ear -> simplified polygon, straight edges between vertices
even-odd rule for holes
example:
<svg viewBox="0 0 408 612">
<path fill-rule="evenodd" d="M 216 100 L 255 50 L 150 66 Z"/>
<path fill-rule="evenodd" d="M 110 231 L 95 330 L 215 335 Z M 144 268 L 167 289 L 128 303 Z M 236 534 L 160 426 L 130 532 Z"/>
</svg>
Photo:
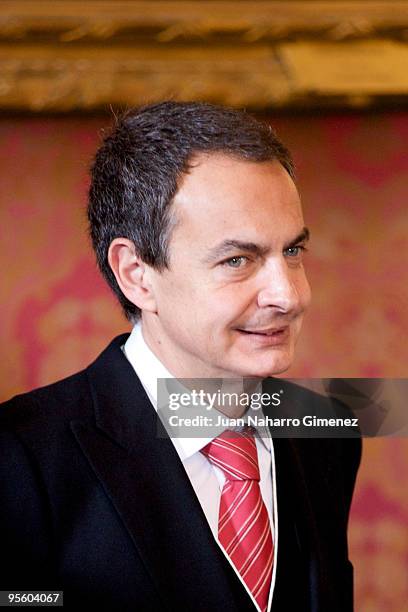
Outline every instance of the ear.
<svg viewBox="0 0 408 612">
<path fill-rule="evenodd" d="M 149 277 L 150 267 L 144 263 L 138 254 L 132 241 L 125 238 L 115 238 L 110 245 L 108 253 L 108 261 L 122 292 L 128 300 L 142 310 L 146 310 L 152 312 L 157 312 L 156 303 L 154 296 L 152 287 L 149 281 Z"/>
</svg>

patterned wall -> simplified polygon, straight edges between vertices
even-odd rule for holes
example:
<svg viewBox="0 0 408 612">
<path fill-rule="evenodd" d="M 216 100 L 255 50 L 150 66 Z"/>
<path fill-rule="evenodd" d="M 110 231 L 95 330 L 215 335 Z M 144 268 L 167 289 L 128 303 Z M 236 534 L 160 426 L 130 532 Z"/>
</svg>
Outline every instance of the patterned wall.
<svg viewBox="0 0 408 612">
<path fill-rule="evenodd" d="M 295 154 L 307 225 L 311 226 L 313 237 L 307 265 L 315 298 L 299 346 L 298 360 L 289 373 L 293 377 L 408 377 L 408 343 L 404 340 L 408 323 L 408 278 L 407 153 L 408 113 L 379 114 L 279 117 L 272 122 Z M 33 118 L 19 117 L 0 120 L 0 156 L 1 190 L 0 222 L 2 282 L 0 286 L 2 320 L 0 350 L 1 369 L 0 399 L 68 375 L 90 362 L 114 334 L 128 329 L 117 305 L 99 277 L 88 244 L 84 214 L 89 160 L 99 141 L 99 128 L 109 120 L 89 117 Z M 366 440 L 350 524 L 351 555 L 356 569 L 356 610 L 366 612 L 403 612 L 408 600 L 408 490 L 404 483 L 408 468 L 408 442 L 402 439 Z"/>
</svg>

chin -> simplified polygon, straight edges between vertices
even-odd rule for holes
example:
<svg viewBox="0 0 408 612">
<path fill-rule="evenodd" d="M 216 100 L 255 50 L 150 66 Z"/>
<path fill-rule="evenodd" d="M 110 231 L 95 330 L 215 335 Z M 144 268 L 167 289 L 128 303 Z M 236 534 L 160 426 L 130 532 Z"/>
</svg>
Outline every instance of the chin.
<svg viewBox="0 0 408 612">
<path fill-rule="evenodd" d="M 232 376 L 247 378 L 257 378 L 262 379 L 270 377 L 279 375 L 287 371 L 291 364 L 289 363 L 284 365 L 278 365 L 278 364 L 262 367 L 261 368 L 259 364 L 255 364 L 251 367 L 247 367 L 243 366 L 239 368 L 233 370 Z"/>
<path fill-rule="evenodd" d="M 251 375 L 257 377 L 264 379 L 265 378 L 271 377 L 278 376 L 282 374 L 288 370 L 289 366 L 285 366 L 287 367 L 279 367 L 270 368 L 263 370 L 259 371 L 259 370 L 254 374 Z"/>
<path fill-rule="evenodd" d="M 251 377 L 252 376 L 261 378 L 265 378 L 282 374 L 287 371 L 292 364 L 293 359 L 288 355 L 283 356 L 270 360 L 265 359 L 263 363 L 259 363 L 259 359 L 251 368 L 247 368 L 248 373 L 243 376 Z"/>
</svg>

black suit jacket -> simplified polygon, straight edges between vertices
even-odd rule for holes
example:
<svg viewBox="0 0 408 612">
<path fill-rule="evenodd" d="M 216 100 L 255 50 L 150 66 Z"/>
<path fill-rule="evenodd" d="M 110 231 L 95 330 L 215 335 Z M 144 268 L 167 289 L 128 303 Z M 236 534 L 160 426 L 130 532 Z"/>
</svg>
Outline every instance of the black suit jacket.
<svg viewBox="0 0 408 612">
<path fill-rule="evenodd" d="M 214 539 L 203 512 L 171 440 L 157 437 L 156 414 L 138 378 L 120 348 L 128 336 L 124 335 L 115 339 L 93 364 L 83 371 L 57 383 L 14 398 L 0 407 L 1 439 L 0 487 L 0 541 L 4 568 L 0 574 L 0 590 L 64 589 L 64 608 L 75 609 L 81 604 L 108 610 L 132 611 L 147 610 L 253 612 L 254 606 Z M 346 530 L 353 488 L 360 457 L 360 440 L 294 439 L 275 439 L 275 447 L 279 530 L 277 574 L 272 611 L 348 612 L 352 611 L 352 566 L 348 560 Z M 313 395 L 304 390 L 305 401 Z"/>
</svg>

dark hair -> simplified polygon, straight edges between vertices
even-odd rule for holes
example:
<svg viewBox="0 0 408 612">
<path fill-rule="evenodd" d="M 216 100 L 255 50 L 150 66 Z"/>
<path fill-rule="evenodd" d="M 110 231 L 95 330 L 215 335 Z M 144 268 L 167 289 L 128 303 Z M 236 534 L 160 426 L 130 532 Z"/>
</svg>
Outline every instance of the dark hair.
<svg viewBox="0 0 408 612">
<path fill-rule="evenodd" d="M 108 249 L 113 239 L 124 236 L 133 242 L 139 255 L 145 263 L 160 271 L 168 267 L 168 250 L 172 226 L 171 203 L 177 191 L 180 178 L 189 171 L 189 165 L 194 155 L 203 152 L 223 153 L 236 158 L 257 162 L 277 159 L 293 178 L 294 171 L 290 153 L 278 139 L 270 126 L 257 120 L 243 111 L 212 105 L 207 103 L 165 101 L 128 111 L 118 119 L 110 134 L 105 138 L 95 157 L 91 172 L 91 184 L 89 194 L 88 215 L 91 237 L 101 271 L 120 302 L 128 319 L 135 321 L 140 315 L 140 310 L 123 295 L 108 262 Z"/>
</svg>

